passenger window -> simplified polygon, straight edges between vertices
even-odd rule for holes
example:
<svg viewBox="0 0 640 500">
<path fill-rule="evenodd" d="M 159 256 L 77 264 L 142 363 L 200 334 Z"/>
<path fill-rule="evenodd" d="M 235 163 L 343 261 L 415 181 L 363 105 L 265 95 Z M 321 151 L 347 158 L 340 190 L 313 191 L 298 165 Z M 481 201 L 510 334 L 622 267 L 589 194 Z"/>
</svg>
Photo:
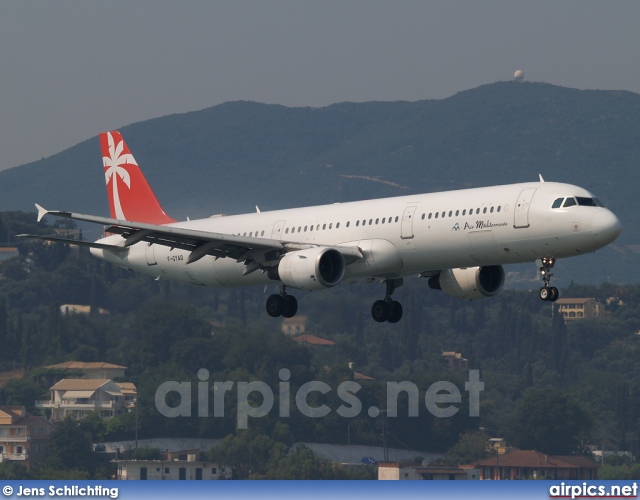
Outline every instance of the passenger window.
<svg viewBox="0 0 640 500">
<path fill-rule="evenodd" d="M 487 207 L 484 207 L 483 212 L 483 214 L 486 214 L 487 212 Z"/>
<path fill-rule="evenodd" d="M 359 225 L 359 220 L 357 220 L 356 223 L 356 227 L 360 226 Z"/>
<path fill-rule="evenodd" d="M 552 205 L 552 209 L 556 209 L 561 207 L 563 202 L 564 198 L 559 198 L 555 200 Z"/>
<path fill-rule="evenodd" d="M 311 231 L 315 230 L 314 229 L 314 227 L 312 224 L 309 229 Z"/>
<path fill-rule="evenodd" d="M 493 205 L 490 209 L 490 213 L 493 213 L 494 212 L 494 208 Z"/>
<path fill-rule="evenodd" d="M 480 212 L 480 208 L 477 208 L 476 210 L 476 214 L 479 214 Z"/>
<path fill-rule="evenodd" d="M 449 211 L 449 217 L 452 217 L 453 212 L 451 211 Z"/>
<path fill-rule="evenodd" d="M 346 224 L 346 227 L 349 228 L 350 226 L 350 222 L 349 220 Z"/>
<path fill-rule="evenodd" d="M 464 209 L 462 213 L 463 216 L 467 215 L 466 214 L 466 209 Z"/>
<path fill-rule="evenodd" d="M 338 229 L 340 227 L 340 223 L 338 222 L 336 225 L 336 229 Z"/>
<path fill-rule="evenodd" d="M 428 219 L 431 219 L 432 217 L 432 213 L 430 213 L 429 212 Z"/>
<path fill-rule="evenodd" d="M 304 232 L 307 232 L 308 226 L 305 226 L 304 228 Z"/>
<path fill-rule="evenodd" d="M 426 216 L 427 215 L 423 213 L 421 217 L 422 220 L 424 220 Z M 383 220 L 384 222 L 384 219 Z"/>
<path fill-rule="evenodd" d="M 446 216 L 446 212 L 443 211 L 441 215 L 442 219 L 443 218 Z"/>
<path fill-rule="evenodd" d="M 436 220 L 439 216 L 439 214 L 437 211 L 435 214 L 435 215 Z"/>
<path fill-rule="evenodd" d="M 329 225 L 329 229 L 332 229 L 333 224 L 331 222 Z"/>
<path fill-rule="evenodd" d="M 501 206 L 498 206 L 497 208 L 497 212 L 500 212 L 501 210 Z"/>
<path fill-rule="evenodd" d="M 577 204 L 575 199 L 571 197 L 566 199 L 563 205 L 563 208 L 574 206 Z"/>
<path fill-rule="evenodd" d="M 397 223 L 399 218 L 397 215 L 395 218 L 395 222 Z"/>
<path fill-rule="evenodd" d="M 373 223 L 373 219 L 370 219 L 369 221 L 369 225 L 372 225 Z"/>
<path fill-rule="evenodd" d="M 323 224 L 322 229 L 325 230 L 326 228 L 326 224 Z"/>
<path fill-rule="evenodd" d="M 457 211 L 455 213 L 456 217 L 459 216 L 459 210 L 455 210 Z"/>
<path fill-rule="evenodd" d="M 381 223 L 384 224 L 385 224 L 385 222 L 386 218 L 382 218 L 382 219 Z"/>
<path fill-rule="evenodd" d="M 377 218 L 375 222 L 376 225 L 379 224 L 379 218 Z"/>
<path fill-rule="evenodd" d="M 366 224 L 366 220 L 363 220 L 362 223 L 363 226 L 367 225 Z"/>
</svg>

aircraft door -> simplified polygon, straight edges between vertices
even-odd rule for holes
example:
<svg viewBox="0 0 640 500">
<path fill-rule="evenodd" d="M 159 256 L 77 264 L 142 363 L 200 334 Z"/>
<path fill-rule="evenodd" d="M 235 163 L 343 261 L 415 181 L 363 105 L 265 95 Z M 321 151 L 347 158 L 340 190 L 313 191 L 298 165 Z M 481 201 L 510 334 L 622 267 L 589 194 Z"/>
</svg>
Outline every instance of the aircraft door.
<svg viewBox="0 0 640 500">
<path fill-rule="evenodd" d="M 280 220 L 275 223 L 273 227 L 271 238 L 277 240 L 281 240 L 282 238 L 282 230 L 284 225 L 286 221 L 284 220 Z"/>
<path fill-rule="evenodd" d="M 412 205 L 406 207 L 403 214 L 401 224 L 401 239 L 410 239 L 414 237 L 413 230 L 413 219 L 416 209 L 416 205 Z"/>
<path fill-rule="evenodd" d="M 154 245 L 151 243 L 147 243 L 145 250 L 147 263 L 149 267 L 150 266 L 157 265 L 157 262 L 155 256 Z"/>
<path fill-rule="evenodd" d="M 516 203 L 514 214 L 514 228 L 525 228 L 529 227 L 529 210 L 532 199 L 537 188 L 530 188 L 528 189 L 523 189 L 520 194 Z"/>
</svg>

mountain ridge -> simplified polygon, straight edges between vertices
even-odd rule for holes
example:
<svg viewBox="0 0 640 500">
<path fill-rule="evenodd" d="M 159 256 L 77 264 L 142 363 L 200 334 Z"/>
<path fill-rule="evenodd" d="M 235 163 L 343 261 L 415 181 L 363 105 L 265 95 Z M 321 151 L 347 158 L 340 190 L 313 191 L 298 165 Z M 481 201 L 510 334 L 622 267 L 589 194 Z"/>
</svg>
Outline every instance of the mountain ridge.
<svg viewBox="0 0 640 500">
<path fill-rule="evenodd" d="M 441 100 L 346 102 L 319 108 L 286 106 L 245 101 L 228 102 L 201 110 L 163 116 L 119 128 L 167 212 L 176 218 L 203 217 L 216 213 L 241 213 L 254 211 L 256 205 L 266 210 L 537 180 L 540 173 L 548 181 L 569 182 L 589 189 L 621 218 L 624 232 L 616 244 L 624 262 L 633 260 L 640 230 L 640 200 L 636 194 L 640 178 L 640 95 L 625 91 L 577 90 L 544 83 L 498 82 L 466 90 Z M 46 207 L 96 214 L 109 214 L 97 136 L 47 158 L 0 172 L 0 210 L 33 210 L 34 201 Z"/>
</svg>

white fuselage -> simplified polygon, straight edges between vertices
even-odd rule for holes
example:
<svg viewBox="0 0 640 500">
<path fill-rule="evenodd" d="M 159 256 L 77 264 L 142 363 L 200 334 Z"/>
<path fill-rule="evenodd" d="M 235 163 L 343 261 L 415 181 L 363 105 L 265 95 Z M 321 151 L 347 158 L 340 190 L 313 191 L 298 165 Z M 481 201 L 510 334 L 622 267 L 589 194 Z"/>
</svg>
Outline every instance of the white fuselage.
<svg viewBox="0 0 640 500">
<path fill-rule="evenodd" d="M 620 232 L 620 223 L 614 214 L 601 206 L 576 206 L 551 208 L 558 198 L 579 197 L 593 199 L 593 194 L 575 185 L 547 182 L 537 182 L 452 191 L 229 216 L 220 216 L 171 224 L 177 227 L 227 234 L 264 238 L 299 244 L 357 246 L 365 257 L 347 264 L 344 280 L 348 282 L 370 278 L 394 278 L 446 269 L 528 262 L 545 257 L 564 258 L 596 250 L 613 241 Z M 92 248 L 91 253 L 117 265 L 157 277 L 208 286 L 235 286 L 277 283 L 260 271 L 244 275 L 245 265 L 232 259 L 208 256 L 187 265 L 188 251 L 140 242 L 121 252 Z M 123 241 L 119 235 L 111 235 L 99 241 L 114 244 Z"/>
</svg>

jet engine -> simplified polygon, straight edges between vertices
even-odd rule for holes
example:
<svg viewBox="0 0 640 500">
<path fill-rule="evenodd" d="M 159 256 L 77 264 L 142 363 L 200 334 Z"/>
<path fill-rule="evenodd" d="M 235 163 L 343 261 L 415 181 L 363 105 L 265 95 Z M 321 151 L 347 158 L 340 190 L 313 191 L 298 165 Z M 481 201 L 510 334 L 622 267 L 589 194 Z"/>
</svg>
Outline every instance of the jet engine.
<svg viewBox="0 0 640 500">
<path fill-rule="evenodd" d="M 342 280 L 345 272 L 345 260 L 341 253 L 334 249 L 325 247 L 316 247 L 287 253 L 282 258 L 277 267 L 269 271 L 269 277 L 280 281 L 284 284 L 294 288 L 312 291 L 335 286 Z"/>
<path fill-rule="evenodd" d="M 469 300 L 490 297 L 500 292 L 504 284 L 505 276 L 503 267 L 499 265 L 488 266 L 450 269 L 442 270 L 439 275 L 431 277 L 428 283 L 431 288 L 444 291 L 448 295 Z"/>
</svg>

